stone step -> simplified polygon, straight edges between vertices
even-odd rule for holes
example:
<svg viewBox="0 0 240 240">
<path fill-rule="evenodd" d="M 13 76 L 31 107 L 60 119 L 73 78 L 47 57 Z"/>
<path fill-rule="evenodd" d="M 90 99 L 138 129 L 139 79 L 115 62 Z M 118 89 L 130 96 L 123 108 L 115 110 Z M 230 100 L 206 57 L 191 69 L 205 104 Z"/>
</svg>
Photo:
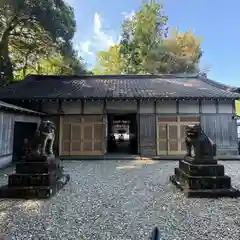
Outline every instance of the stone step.
<svg viewBox="0 0 240 240">
<path fill-rule="evenodd" d="M 49 162 L 51 163 L 45 162 L 20 162 L 16 163 L 16 173 L 23 173 L 21 174 L 28 173 L 47 173 L 55 170 L 60 167 L 60 161 L 55 161 L 57 162 Z"/>
<path fill-rule="evenodd" d="M 12 187 L 14 186 L 3 186 L 0 190 L 0 198 L 20 198 L 27 199 L 38 198 L 36 199 L 43 198 L 48 198 L 55 194 L 57 192 L 70 180 L 70 176 L 68 174 L 64 174 L 61 178 L 56 181 L 52 186 L 26 186 L 24 187 L 18 186 Z"/>
<path fill-rule="evenodd" d="M 175 175 L 174 175 L 170 177 L 171 182 L 177 186 L 177 187 L 183 191 L 185 196 L 187 197 L 198 198 L 213 198 L 228 197 L 235 198 L 240 197 L 240 191 L 232 187 L 227 189 L 221 188 L 223 189 L 191 189 L 187 188 L 183 182 L 179 182 Z"/>
<path fill-rule="evenodd" d="M 11 186 L 49 186 L 53 184 L 60 176 L 61 178 L 61 171 L 60 169 L 50 173 L 38 174 L 20 174 L 16 173 L 11 175 L 9 175 L 8 181 L 8 185 Z"/>
<path fill-rule="evenodd" d="M 208 165 L 204 164 L 205 165 L 193 164 L 183 160 L 180 160 L 179 163 L 179 168 L 187 174 L 193 176 L 224 176 L 224 166 L 219 164 Z"/>
<path fill-rule="evenodd" d="M 230 189 L 231 187 L 231 178 L 225 175 L 226 176 L 191 176 L 187 174 L 180 169 L 179 168 L 175 168 L 175 172 L 176 180 L 183 183 L 187 188 L 192 189 Z"/>
</svg>

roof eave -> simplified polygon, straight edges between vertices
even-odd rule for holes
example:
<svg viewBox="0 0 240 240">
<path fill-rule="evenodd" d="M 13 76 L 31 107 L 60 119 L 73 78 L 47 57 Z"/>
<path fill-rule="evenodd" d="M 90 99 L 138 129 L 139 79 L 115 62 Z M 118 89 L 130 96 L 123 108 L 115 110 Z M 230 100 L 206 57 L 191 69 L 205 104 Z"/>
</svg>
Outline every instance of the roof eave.
<svg viewBox="0 0 240 240">
<path fill-rule="evenodd" d="M 0 101 L 0 109 L 7 110 L 7 111 L 11 111 L 30 114 L 39 116 L 44 115 L 46 114 L 41 112 L 36 111 L 21 107 L 11 104 Z"/>
<path fill-rule="evenodd" d="M 240 96 L 232 97 L 192 97 L 190 96 L 186 97 L 187 96 L 181 97 L 153 97 L 155 96 L 149 97 L 89 97 L 85 96 L 87 97 L 48 97 L 40 98 L 42 97 L 31 99 L 33 98 L 5 98 L 0 100 L 5 101 L 9 100 L 32 101 L 55 101 L 62 100 L 60 101 L 80 100 L 240 100 Z"/>
</svg>

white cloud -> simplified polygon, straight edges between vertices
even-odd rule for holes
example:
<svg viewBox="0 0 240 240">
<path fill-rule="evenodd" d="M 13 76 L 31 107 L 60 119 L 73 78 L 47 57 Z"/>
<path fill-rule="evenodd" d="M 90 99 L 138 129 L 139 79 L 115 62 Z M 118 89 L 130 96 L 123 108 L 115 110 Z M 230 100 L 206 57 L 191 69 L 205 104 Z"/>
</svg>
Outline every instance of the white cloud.
<svg viewBox="0 0 240 240">
<path fill-rule="evenodd" d="M 124 19 L 128 20 L 132 20 L 134 18 L 135 14 L 136 14 L 134 10 L 133 9 L 130 13 L 124 12 L 122 12 L 122 14 L 124 17 Z"/>
<path fill-rule="evenodd" d="M 88 63 L 91 67 L 95 64 L 96 58 L 97 53 L 102 50 L 106 50 L 110 47 L 120 42 L 121 38 L 121 36 L 112 30 L 110 29 L 107 30 L 103 28 L 103 20 L 99 13 L 96 12 L 93 17 L 92 33 L 86 41 L 82 41 L 77 47 L 79 50 L 80 54 Z"/>
<path fill-rule="evenodd" d="M 93 66 L 95 64 L 96 58 L 97 53 L 102 50 L 106 50 L 110 47 L 121 42 L 121 34 L 117 33 L 111 29 L 106 29 L 103 27 L 104 23 L 103 19 L 98 12 L 95 12 L 93 19 L 92 31 L 90 35 L 86 41 L 81 41 L 77 48 L 80 50 L 80 54 L 89 65 Z M 124 12 L 122 14 L 124 18 L 124 19 L 128 19 L 132 20 L 136 13 L 132 10 L 130 13 Z"/>
<path fill-rule="evenodd" d="M 94 38 L 93 44 L 97 45 L 101 48 L 103 49 L 107 49 L 117 43 L 113 40 L 113 36 L 106 33 L 104 31 L 102 28 L 102 21 L 103 23 L 101 16 L 97 13 L 95 13 L 94 16 L 93 27 L 94 35 L 93 40 Z"/>
<path fill-rule="evenodd" d="M 89 47 L 91 43 L 90 41 L 86 41 L 82 43 L 81 42 L 79 49 L 80 47 L 79 51 L 80 49 L 80 53 L 88 54 L 89 55 L 93 55 L 94 53 L 89 50 Z"/>
</svg>

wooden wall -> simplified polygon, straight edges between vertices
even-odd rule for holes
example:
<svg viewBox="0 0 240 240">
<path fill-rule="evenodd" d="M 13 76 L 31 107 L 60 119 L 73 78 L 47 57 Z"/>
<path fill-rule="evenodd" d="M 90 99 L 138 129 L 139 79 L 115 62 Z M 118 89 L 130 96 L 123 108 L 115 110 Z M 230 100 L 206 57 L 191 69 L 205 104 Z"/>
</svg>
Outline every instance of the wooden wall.
<svg viewBox="0 0 240 240">
<path fill-rule="evenodd" d="M 156 155 L 156 148 L 157 150 L 156 141 L 156 118 L 154 114 L 151 115 L 147 114 L 140 114 L 139 119 L 139 150 L 141 155 L 148 155 L 152 156 Z"/>
<path fill-rule="evenodd" d="M 225 114 L 219 114 L 217 115 L 202 115 L 201 118 L 201 124 L 203 128 L 203 129 L 212 140 L 216 143 L 217 147 L 217 155 L 225 155 L 230 154 L 237 155 L 238 153 L 238 146 L 237 129 L 237 125 L 236 120 L 232 118 L 232 115 Z M 218 129 L 218 131 L 215 130 Z"/>
<path fill-rule="evenodd" d="M 1 111 L 0 112 L 0 168 L 1 168 L 12 162 L 13 147 L 14 135 L 14 123 L 17 122 L 29 122 L 40 123 L 40 117 L 30 116 L 22 114 L 12 113 Z"/>
<path fill-rule="evenodd" d="M 138 105 L 137 101 L 106 101 L 105 106 L 103 101 L 85 101 L 83 105 L 82 105 L 81 101 L 63 102 L 62 105 L 62 109 L 65 114 L 94 114 L 105 115 L 106 111 L 112 113 L 122 113 L 135 112 L 139 114 L 139 150 L 142 155 L 151 154 L 156 154 L 157 148 L 156 135 L 157 129 L 156 125 L 158 116 L 182 116 L 186 115 L 201 116 L 200 122 L 203 128 L 210 137 L 215 136 L 213 139 L 217 145 L 217 152 L 221 154 L 229 152 L 229 149 L 233 154 L 237 148 L 237 143 L 236 136 L 237 128 L 235 120 L 232 118 L 235 112 L 234 105 L 234 101 L 228 100 L 204 100 L 200 101 L 194 100 L 183 100 L 177 101 L 173 100 L 159 101 L 154 102 L 143 100 Z M 45 112 L 52 114 L 58 114 L 58 102 L 44 102 L 42 110 Z"/>
</svg>

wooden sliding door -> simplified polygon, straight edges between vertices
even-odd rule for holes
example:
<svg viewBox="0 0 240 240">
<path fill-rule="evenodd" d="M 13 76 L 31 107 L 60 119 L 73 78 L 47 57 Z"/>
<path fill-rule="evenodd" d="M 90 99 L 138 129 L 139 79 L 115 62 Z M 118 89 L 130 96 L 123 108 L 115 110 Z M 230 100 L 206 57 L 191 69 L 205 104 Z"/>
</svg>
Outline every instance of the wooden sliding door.
<svg viewBox="0 0 240 240">
<path fill-rule="evenodd" d="M 105 133 L 106 129 L 105 124 L 104 117 L 100 115 L 91 115 L 87 116 L 67 116 L 61 117 L 61 137 L 60 141 L 61 145 L 60 150 L 60 155 L 72 156 L 83 155 L 100 155 L 104 154 L 105 150 Z"/>
<path fill-rule="evenodd" d="M 157 120 L 157 151 L 158 155 L 180 155 L 185 154 L 186 149 L 185 144 L 185 129 L 187 125 L 192 125 L 201 123 L 200 122 L 200 117 L 198 116 L 159 116 Z"/>
</svg>

